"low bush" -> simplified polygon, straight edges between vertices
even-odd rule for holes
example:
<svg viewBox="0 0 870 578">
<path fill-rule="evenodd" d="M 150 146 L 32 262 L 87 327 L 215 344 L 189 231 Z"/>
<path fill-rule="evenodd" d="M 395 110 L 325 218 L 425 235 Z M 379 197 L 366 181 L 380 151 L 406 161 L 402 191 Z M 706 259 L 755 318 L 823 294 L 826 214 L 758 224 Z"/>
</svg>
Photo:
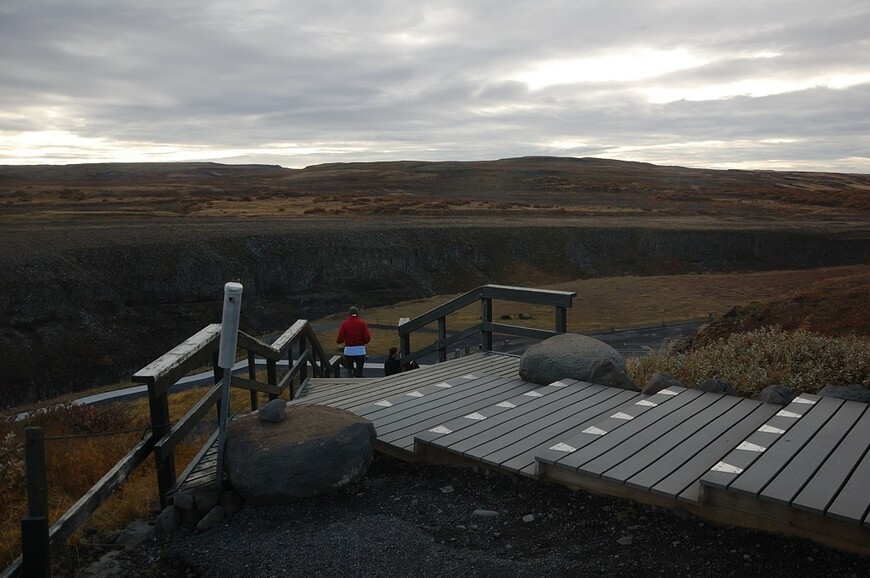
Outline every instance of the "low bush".
<svg viewBox="0 0 870 578">
<path fill-rule="evenodd" d="M 633 358 L 628 361 L 628 372 L 637 383 L 644 385 L 655 372 L 665 372 L 688 387 L 692 387 L 709 378 L 719 378 L 731 384 L 746 397 L 753 397 L 770 384 L 784 385 L 796 393 L 815 393 L 827 385 L 870 384 L 870 338 L 861 336 L 825 337 L 803 330 L 788 332 L 775 327 L 739 333 L 687 352 L 675 352 L 662 348 L 643 358 Z"/>
</svg>

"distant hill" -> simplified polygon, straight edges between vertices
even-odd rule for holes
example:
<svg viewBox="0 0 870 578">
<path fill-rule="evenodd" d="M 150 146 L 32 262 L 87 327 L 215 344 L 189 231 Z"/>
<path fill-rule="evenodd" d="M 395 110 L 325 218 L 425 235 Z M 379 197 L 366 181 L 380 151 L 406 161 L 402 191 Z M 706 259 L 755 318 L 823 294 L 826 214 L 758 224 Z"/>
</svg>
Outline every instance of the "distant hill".
<svg viewBox="0 0 870 578">
<path fill-rule="evenodd" d="M 818 282 L 806 289 L 795 291 L 778 298 L 753 302 L 735 307 L 705 327 L 690 343 L 689 348 L 697 348 L 716 340 L 726 338 L 733 333 L 750 331 L 766 327 L 778 326 L 787 331 L 792 331 L 801 329 L 828 336 L 864 335 L 870 337 L 870 319 L 867 305 L 870 301 L 870 273 Z"/>
</svg>

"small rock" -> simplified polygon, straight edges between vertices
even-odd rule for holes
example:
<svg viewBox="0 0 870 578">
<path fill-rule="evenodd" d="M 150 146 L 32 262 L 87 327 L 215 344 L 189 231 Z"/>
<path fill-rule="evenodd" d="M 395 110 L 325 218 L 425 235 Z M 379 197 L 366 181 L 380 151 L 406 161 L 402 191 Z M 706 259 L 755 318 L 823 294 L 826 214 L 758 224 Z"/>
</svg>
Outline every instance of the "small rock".
<svg viewBox="0 0 870 578">
<path fill-rule="evenodd" d="M 674 379 L 666 373 L 662 372 L 658 372 L 654 374 L 643 388 L 641 393 L 648 395 L 652 395 L 658 393 L 663 390 L 672 387 L 683 387 L 681 383 Z"/>
<path fill-rule="evenodd" d="M 524 516 L 523 516 L 522 520 L 523 522 L 528 523 L 532 522 L 535 520 L 535 516 L 532 514 L 528 514 Z"/>
<path fill-rule="evenodd" d="M 210 490 L 197 492 L 193 494 L 194 503 L 200 512 L 208 512 L 219 503 L 219 496 L 215 488 Z"/>
<path fill-rule="evenodd" d="M 281 399 L 273 399 L 262 407 L 258 409 L 257 416 L 259 420 L 268 422 L 277 423 L 283 422 L 286 417 L 286 402 Z"/>
<path fill-rule="evenodd" d="M 839 386 L 829 385 L 823 388 L 819 391 L 818 395 L 848 400 L 857 401 L 865 403 L 870 403 L 870 389 L 860 384 Z"/>
<path fill-rule="evenodd" d="M 780 385 L 772 385 L 765 388 L 760 392 L 758 397 L 759 401 L 781 405 L 787 405 L 795 398 L 794 393 L 787 387 Z"/>
<path fill-rule="evenodd" d="M 193 509 L 194 505 L 194 499 L 192 493 L 185 491 L 181 491 L 183 492 L 178 492 L 173 495 L 173 504 L 177 507 L 183 510 L 189 510 Z"/>
<path fill-rule="evenodd" d="M 115 540 L 117 544 L 128 546 L 136 546 L 153 537 L 154 533 L 154 526 L 149 522 L 142 520 L 138 520 L 130 523 L 127 527 L 123 529 Z"/>
<path fill-rule="evenodd" d="M 123 577 L 129 575 L 129 571 L 125 569 L 122 563 L 123 560 L 121 551 L 114 550 L 107 553 L 102 556 L 95 562 L 86 568 L 83 575 L 89 578 L 108 578 Z"/>
<path fill-rule="evenodd" d="M 619 545 L 626 546 L 631 545 L 633 542 L 633 536 L 629 535 L 625 535 L 616 540 Z"/>
<path fill-rule="evenodd" d="M 440 488 L 440 491 L 445 494 L 453 493 L 454 489 L 452 485 L 448 485 Z"/>
<path fill-rule="evenodd" d="M 482 517 L 494 517 L 498 516 L 498 512 L 490 510 L 477 509 L 473 511 L 472 515 Z"/>
<path fill-rule="evenodd" d="M 699 391 L 724 394 L 730 396 L 735 396 L 739 397 L 739 393 L 735 388 L 725 381 L 713 378 L 703 381 L 695 387 Z"/>
<path fill-rule="evenodd" d="M 203 532 L 207 531 L 215 527 L 223 521 L 225 514 L 223 507 L 218 505 L 211 509 L 196 525 L 197 529 Z"/>
<path fill-rule="evenodd" d="M 163 509 L 155 521 L 155 529 L 159 532 L 165 534 L 171 534 L 178 530 L 181 524 L 181 513 L 175 506 L 171 505 Z"/>
</svg>

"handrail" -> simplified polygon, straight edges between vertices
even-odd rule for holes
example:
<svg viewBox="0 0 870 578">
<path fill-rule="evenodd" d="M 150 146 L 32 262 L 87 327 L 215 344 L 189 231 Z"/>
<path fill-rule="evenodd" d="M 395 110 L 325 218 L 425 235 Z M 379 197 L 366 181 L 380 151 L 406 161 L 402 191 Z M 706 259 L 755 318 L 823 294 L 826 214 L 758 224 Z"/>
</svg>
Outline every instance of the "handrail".
<svg viewBox="0 0 870 578">
<path fill-rule="evenodd" d="M 482 335 L 482 349 L 492 350 L 492 334 L 496 332 L 538 339 L 545 339 L 551 336 L 567 332 L 567 311 L 572 305 L 576 292 L 562 291 L 487 284 L 474 289 L 432 309 L 413 319 L 405 320 L 398 325 L 398 330 L 402 352 L 402 361 L 407 363 L 438 351 L 439 361 L 446 361 L 448 347 L 478 333 Z M 504 324 L 494 323 L 492 317 L 492 300 L 500 300 L 539 305 L 548 305 L 554 307 L 555 315 L 554 331 Z M 447 335 L 446 316 L 479 300 L 481 303 L 481 322 L 452 335 Z M 438 323 L 438 338 L 434 343 L 416 351 L 411 351 L 410 337 L 411 333 L 437 321 Z"/>
<path fill-rule="evenodd" d="M 219 389 L 216 385 L 184 416 L 176 424 L 171 424 L 168 406 L 168 393 L 171 386 L 190 371 L 205 364 L 211 359 L 217 384 L 221 381 L 223 370 L 217 366 L 215 357 L 219 346 L 221 324 L 210 324 L 133 375 L 132 381 L 148 385 L 152 430 L 156 441 L 154 451 L 157 467 L 158 487 L 162 508 L 167 505 L 169 496 L 184 479 L 175 477 L 174 449 L 213 406 L 220 404 Z M 239 332 L 236 346 L 248 354 L 248 379 L 231 375 L 230 386 L 251 390 L 251 409 L 256 410 L 258 405 L 257 392 L 267 393 L 272 400 L 289 388 L 291 399 L 295 394 L 293 384 L 298 380 L 300 385 L 307 379 L 309 368 L 315 376 L 328 376 L 335 370 L 330 366 L 328 358 L 308 320 L 297 320 L 270 345 L 244 332 Z M 264 357 L 267 363 L 266 383 L 256 379 L 255 356 Z M 289 370 L 279 382 L 277 371 L 277 361 L 288 358 Z M 298 345 L 298 353 L 294 360 L 293 348 Z"/>
</svg>

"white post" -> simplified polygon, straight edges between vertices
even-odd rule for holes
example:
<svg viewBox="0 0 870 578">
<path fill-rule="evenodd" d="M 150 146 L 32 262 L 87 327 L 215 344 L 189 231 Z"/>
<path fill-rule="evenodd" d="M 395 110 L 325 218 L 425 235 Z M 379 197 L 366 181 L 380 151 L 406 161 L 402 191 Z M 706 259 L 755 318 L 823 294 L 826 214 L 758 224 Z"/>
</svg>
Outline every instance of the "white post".
<svg viewBox="0 0 870 578">
<path fill-rule="evenodd" d="M 229 402 L 229 387 L 236 353 L 241 301 L 243 287 L 240 283 L 230 282 L 225 284 L 220 345 L 218 359 L 218 365 L 223 371 L 219 425 L 216 479 L 216 486 L 219 497 L 222 489 L 224 452 L 226 444 L 226 431 Z"/>
</svg>

